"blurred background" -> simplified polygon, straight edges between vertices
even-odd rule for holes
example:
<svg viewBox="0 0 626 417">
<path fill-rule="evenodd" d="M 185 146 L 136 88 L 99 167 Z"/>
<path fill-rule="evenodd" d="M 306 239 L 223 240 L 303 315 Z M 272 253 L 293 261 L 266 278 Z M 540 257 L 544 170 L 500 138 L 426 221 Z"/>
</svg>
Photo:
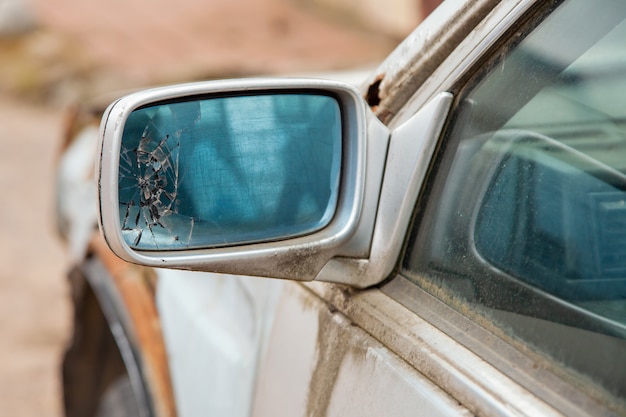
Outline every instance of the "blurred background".
<svg viewBox="0 0 626 417">
<path fill-rule="evenodd" d="M 0 414 L 10 416 L 62 416 L 63 412 L 60 379 L 60 360 L 71 330 L 71 313 L 66 275 L 70 263 L 68 253 L 54 230 L 55 164 L 59 157 L 67 113 L 75 104 L 105 93 L 157 84 L 265 74 L 299 74 L 316 72 L 374 68 L 415 26 L 439 1 L 427 0 L 131 0 L 0 0 L 0 201 Z"/>
</svg>

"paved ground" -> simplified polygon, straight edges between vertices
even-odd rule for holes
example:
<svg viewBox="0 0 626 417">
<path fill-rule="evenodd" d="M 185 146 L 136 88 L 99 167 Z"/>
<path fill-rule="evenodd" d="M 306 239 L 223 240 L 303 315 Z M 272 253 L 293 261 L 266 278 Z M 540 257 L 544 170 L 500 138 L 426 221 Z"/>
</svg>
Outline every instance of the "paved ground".
<svg viewBox="0 0 626 417">
<path fill-rule="evenodd" d="M 0 214 L 0 416 L 61 416 L 61 403 L 58 364 L 69 329 L 70 313 L 64 275 L 66 265 L 65 254 L 54 234 L 52 224 L 53 180 L 51 176 L 60 125 L 60 112 L 0 98 L 0 185 L 2 203 Z"/>
<path fill-rule="evenodd" d="M 306 0 L 112 0 L 99 2 L 74 0 L 31 0 L 42 29 L 20 40 L 0 40 L 0 197 L 3 203 L 0 210 L 0 390 L 0 416 L 60 416 L 62 412 L 59 378 L 59 360 L 70 330 L 70 314 L 64 272 L 68 266 L 64 250 L 54 235 L 52 216 L 54 164 L 61 128 L 62 108 L 70 99 L 114 88 L 169 81 L 236 75 L 349 68 L 377 62 L 390 50 L 394 42 L 335 22 L 330 22 L 297 5 Z M 47 101 L 47 107 L 32 104 L 34 99 Z"/>
</svg>

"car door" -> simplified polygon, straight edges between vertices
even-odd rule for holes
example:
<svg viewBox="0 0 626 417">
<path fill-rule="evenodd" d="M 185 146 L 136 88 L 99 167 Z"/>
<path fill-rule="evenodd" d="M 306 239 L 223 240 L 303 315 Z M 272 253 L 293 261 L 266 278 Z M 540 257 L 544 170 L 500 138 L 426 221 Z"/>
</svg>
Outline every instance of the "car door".
<svg viewBox="0 0 626 417">
<path fill-rule="evenodd" d="M 276 284 L 268 280 L 253 284 L 229 275 L 179 291 L 175 301 L 174 276 L 157 290 L 178 402 L 191 392 L 196 406 L 180 415 L 304 415 L 612 415 L 625 413 L 624 239 L 625 66 L 626 4 L 616 0 L 588 2 L 582 0 L 446 3 L 381 66 L 364 96 L 386 127 L 376 120 L 354 88 L 326 81 L 240 81 L 159 89 L 122 99 L 109 108 L 102 131 L 101 226 L 116 254 L 140 264 L 302 280 Z M 212 103 L 244 96 L 250 110 L 257 99 L 289 96 L 290 103 L 318 99 L 321 92 L 325 102 L 335 103 L 335 140 L 348 155 L 331 171 L 340 196 L 330 224 L 257 238 L 228 240 L 241 223 L 219 235 L 225 242 L 200 242 L 197 231 L 192 193 L 176 205 L 179 181 L 158 179 L 137 202 L 120 200 L 120 165 L 125 122 L 133 114 L 172 116 L 189 103 Z M 136 165 L 162 174 L 162 166 L 178 167 L 178 151 Z M 206 313 L 178 333 L 177 325 L 203 307 Z M 186 158 L 187 174 L 211 159 Z M 163 219 L 177 220 L 184 214 L 189 230 L 167 225 Z M 174 311 L 189 307 L 189 316 L 168 316 L 167 305 Z M 185 336 L 207 337 L 187 350 Z M 152 247 L 139 247 L 144 232 L 151 234 Z M 195 130 L 198 112 L 186 110 L 189 123 Z M 262 152 L 247 155 L 256 167 Z M 211 398 L 209 409 L 202 409 L 201 397 Z M 165 133 L 157 148 L 175 137 Z M 203 183 L 199 194 L 216 191 Z M 241 119 L 228 128 L 243 126 L 247 110 Z M 213 293 L 212 300 L 192 295 Z M 177 195 L 164 192 L 170 183 Z M 247 133 L 260 134 L 256 124 Z M 133 153 L 145 156 L 136 144 Z M 204 141 L 205 150 L 216 142 Z"/>
<path fill-rule="evenodd" d="M 569 0 L 522 5 L 487 31 L 492 35 L 463 43 L 402 108 L 392 122 L 392 144 L 398 127 L 410 120 L 425 101 L 442 91 L 453 93 L 454 103 L 417 202 L 397 276 L 377 288 L 359 291 L 332 284 L 291 284 L 285 289 L 257 381 L 254 415 L 438 415 L 461 414 L 496 415 L 610 415 L 626 413 L 626 320 L 626 254 L 623 248 L 626 192 L 626 7 L 622 2 Z"/>
<path fill-rule="evenodd" d="M 433 323 L 557 410 L 568 415 L 623 413 L 626 382 L 624 330 L 625 283 L 623 242 L 626 133 L 624 129 L 626 90 L 625 6 L 619 2 L 585 2 L 573 0 L 543 5 L 533 12 L 454 87 L 455 105 L 420 197 L 400 276 L 382 290 L 418 313 L 430 315 Z M 423 299 L 431 297 L 454 310 L 425 311 Z"/>
</svg>

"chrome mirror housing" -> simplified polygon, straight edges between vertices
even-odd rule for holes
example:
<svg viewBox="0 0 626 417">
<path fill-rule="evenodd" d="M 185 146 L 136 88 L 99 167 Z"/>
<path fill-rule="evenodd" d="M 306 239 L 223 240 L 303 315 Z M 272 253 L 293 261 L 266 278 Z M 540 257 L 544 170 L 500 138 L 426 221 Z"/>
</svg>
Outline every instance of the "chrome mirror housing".
<svg viewBox="0 0 626 417">
<path fill-rule="evenodd" d="M 356 89 L 346 84 L 331 81 L 300 79 L 247 80 L 196 83 L 159 88 L 132 94 L 113 103 L 104 114 L 100 133 L 98 179 L 101 229 L 111 249 L 124 260 L 144 265 L 305 280 L 313 280 L 332 257 L 366 258 L 369 253 L 389 136 L 389 132 L 371 113 Z"/>
</svg>

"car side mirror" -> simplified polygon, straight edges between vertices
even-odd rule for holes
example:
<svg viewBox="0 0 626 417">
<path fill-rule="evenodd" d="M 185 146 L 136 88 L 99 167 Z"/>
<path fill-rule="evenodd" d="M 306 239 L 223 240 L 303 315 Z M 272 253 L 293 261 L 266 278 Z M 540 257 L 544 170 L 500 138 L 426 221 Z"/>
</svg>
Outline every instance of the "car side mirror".
<svg viewBox="0 0 626 417">
<path fill-rule="evenodd" d="M 271 241 L 276 239 L 305 235 L 321 229 L 329 223 L 336 211 L 342 148 L 341 115 L 337 99 L 331 96 L 313 93 L 278 92 L 274 94 L 221 96 L 155 104 L 136 109 L 130 113 L 121 137 L 118 176 L 118 204 L 122 236 L 131 249 L 151 250 L 196 249 Z"/>
<path fill-rule="evenodd" d="M 389 133 L 371 113 L 356 89 L 343 83 L 315 80 L 282 79 L 208 82 L 153 89 L 129 95 L 112 104 L 105 113 L 102 122 L 99 167 L 100 224 L 106 240 L 113 251 L 125 260 L 145 265 L 311 280 L 332 257 L 366 257 L 369 250 Z"/>
</svg>

